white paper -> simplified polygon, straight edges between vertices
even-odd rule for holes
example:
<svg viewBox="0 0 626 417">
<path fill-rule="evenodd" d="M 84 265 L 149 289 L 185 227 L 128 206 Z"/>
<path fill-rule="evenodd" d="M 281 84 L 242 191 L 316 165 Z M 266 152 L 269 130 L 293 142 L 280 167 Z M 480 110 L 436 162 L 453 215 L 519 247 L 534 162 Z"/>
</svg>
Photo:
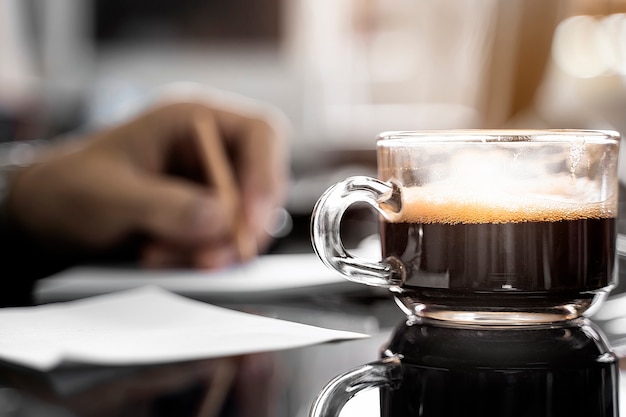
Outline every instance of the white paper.
<svg viewBox="0 0 626 417">
<path fill-rule="evenodd" d="M 270 299 L 282 299 L 286 296 L 310 295 L 314 291 L 320 292 L 371 291 L 371 287 L 349 281 L 334 271 L 328 270 L 313 252 L 308 254 L 293 254 L 265 255 L 247 264 L 217 271 L 181 270 L 149 270 L 133 267 L 79 266 L 40 281 L 35 292 L 36 300 L 41 303 L 53 301 L 62 301 L 129 289 L 147 285 L 154 285 L 176 293 L 214 302 L 221 301 L 242 301 Z"/>
<path fill-rule="evenodd" d="M 0 359 L 46 372 L 65 363 L 100 365 L 132 365 L 151 364 L 237 355 L 241 354 L 288 349 L 326 342 L 368 337 L 362 334 L 327 329 L 234 311 L 186 298 L 157 287 L 142 287 L 136 289 L 74 301 L 30 307 L 0 309 Z"/>
</svg>

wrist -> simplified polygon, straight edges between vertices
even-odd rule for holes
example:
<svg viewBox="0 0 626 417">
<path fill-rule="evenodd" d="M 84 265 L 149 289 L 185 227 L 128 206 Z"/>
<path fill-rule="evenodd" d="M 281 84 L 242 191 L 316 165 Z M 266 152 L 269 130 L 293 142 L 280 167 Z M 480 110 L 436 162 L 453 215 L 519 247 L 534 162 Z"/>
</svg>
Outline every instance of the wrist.
<svg viewBox="0 0 626 417">
<path fill-rule="evenodd" d="M 12 188 L 16 176 L 20 171 L 33 164 L 37 161 L 42 149 L 48 143 L 44 140 L 35 140 L 31 141 L 26 141 L 8 142 L 0 143 L 0 213 L 3 217 L 7 215 L 7 200 Z"/>
</svg>

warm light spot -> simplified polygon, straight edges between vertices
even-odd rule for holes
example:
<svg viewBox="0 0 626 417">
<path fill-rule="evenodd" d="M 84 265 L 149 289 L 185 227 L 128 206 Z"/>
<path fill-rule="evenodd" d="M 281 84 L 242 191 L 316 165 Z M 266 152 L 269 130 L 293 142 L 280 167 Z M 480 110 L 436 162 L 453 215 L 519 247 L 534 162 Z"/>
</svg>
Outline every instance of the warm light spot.
<svg viewBox="0 0 626 417">
<path fill-rule="evenodd" d="M 609 36 L 605 27 L 600 24 L 598 20 L 590 16 L 575 16 L 564 20 L 559 24 L 555 32 L 552 51 L 554 60 L 561 69 L 572 76 L 583 78 L 590 78 L 602 75 L 612 69 L 614 55 L 608 40 Z"/>
</svg>

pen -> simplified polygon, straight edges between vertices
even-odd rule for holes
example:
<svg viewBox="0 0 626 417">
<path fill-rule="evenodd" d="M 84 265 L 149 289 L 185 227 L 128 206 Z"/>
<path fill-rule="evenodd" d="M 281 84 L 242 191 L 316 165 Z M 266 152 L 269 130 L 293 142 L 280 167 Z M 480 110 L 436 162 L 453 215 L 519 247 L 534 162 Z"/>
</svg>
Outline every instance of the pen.
<svg viewBox="0 0 626 417">
<path fill-rule="evenodd" d="M 234 173 L 217 128 L 213 119 L 196 115 L 195 120 L 195 125 L 199 139 L 200 149 L 205 158 L 205 166 L 207 178 L 214 185 L 218 198 L 226 207 L 231 212 L 235 214 L 235 220 L 233 233 L 240 260 L 245 261 L 252 259 L 257 253 L 256 243 L 248 228 L 246 223 Z"/>
<path fill-rule="evenodd" d="M 199 140 L 199 146 L 204 158 L 204 162 L 207 178 L 213 185 L 218 198 L 226 207 L 226 209 L 235 214 L 234 220 L 233 231 L 238 254 L 241 261 L 246 261 L 253 258 L 256 254 L 256 244 L 250 233 L 246 230 L 237 184 L 234 173 L 218 131 L 213 119 L 196 114 L 194 121 Z M 217 361 L 216 371 L 210 388 L 202 402 L 197 417 L 217 417 L 232 386 L 237 365 L 231 360 L 224 358 Z"/>
<path fill-rule="evenodd" d="M 216 360 L 216 366 L 211 383 L 210 388 L 202 400 L 197 413 L 195 417 L 215 417 L 219 416 L 230 389 L 233 385 L 237 370 L 237 364 L 233 358 L 222 358 Z"/>
</svg>

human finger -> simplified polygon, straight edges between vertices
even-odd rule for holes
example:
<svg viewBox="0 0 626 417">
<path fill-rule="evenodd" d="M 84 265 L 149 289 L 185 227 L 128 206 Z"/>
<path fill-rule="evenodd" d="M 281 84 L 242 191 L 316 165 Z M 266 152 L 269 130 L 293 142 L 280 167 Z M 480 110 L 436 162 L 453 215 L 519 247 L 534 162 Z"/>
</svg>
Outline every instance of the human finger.
<svg viewBox="0 0 626 417">
<path fill-rule="evenodd" d="M 165 242 L 152 242 L 144 248 L 140 260 L 142 265 L 149 268 L 193 267 L 200 269 L 217 269 L 229 266 L 239 261 L 239 253 L 236 246 L 231 242 L 217 242 L 213 244 L 209 244 L 196 246 L 185 246 L 175 245 Z"/>
<path fill-rule="evenodd" d="M 237 173 L 244 219 L 261 246 L 267 243 L 268 237 L 266 227 L 276 209 L 283 206 L 285 202 L 288 182 L 288 169 L 287 124 L 279 113 L 265 109 L 258 109 L 256 113 L 250 112 L 242 114 L 218 110 L 215 115 L 217 122 L 221 127 L 226 144 L 231 150 L 234 166 Z"/>
<path fill-rule="evenodd" d="M 135 181 L 127 186 L 135 191 L 130 193 L 126 204 L 132 217 L 129 223 L 137 224 L 139 228 L 155 239 L 169 242 L 173 245 L 187 245 L 223 239 L 231 233 L 229 225 L 233 222 L 232 213 L 223 207 L 219 199 L 210 191 L 200 186 L 181 179 L 165 177 L 160 177 L 155 178 L 147 176 L 141 180 Z"/>
</svg>

